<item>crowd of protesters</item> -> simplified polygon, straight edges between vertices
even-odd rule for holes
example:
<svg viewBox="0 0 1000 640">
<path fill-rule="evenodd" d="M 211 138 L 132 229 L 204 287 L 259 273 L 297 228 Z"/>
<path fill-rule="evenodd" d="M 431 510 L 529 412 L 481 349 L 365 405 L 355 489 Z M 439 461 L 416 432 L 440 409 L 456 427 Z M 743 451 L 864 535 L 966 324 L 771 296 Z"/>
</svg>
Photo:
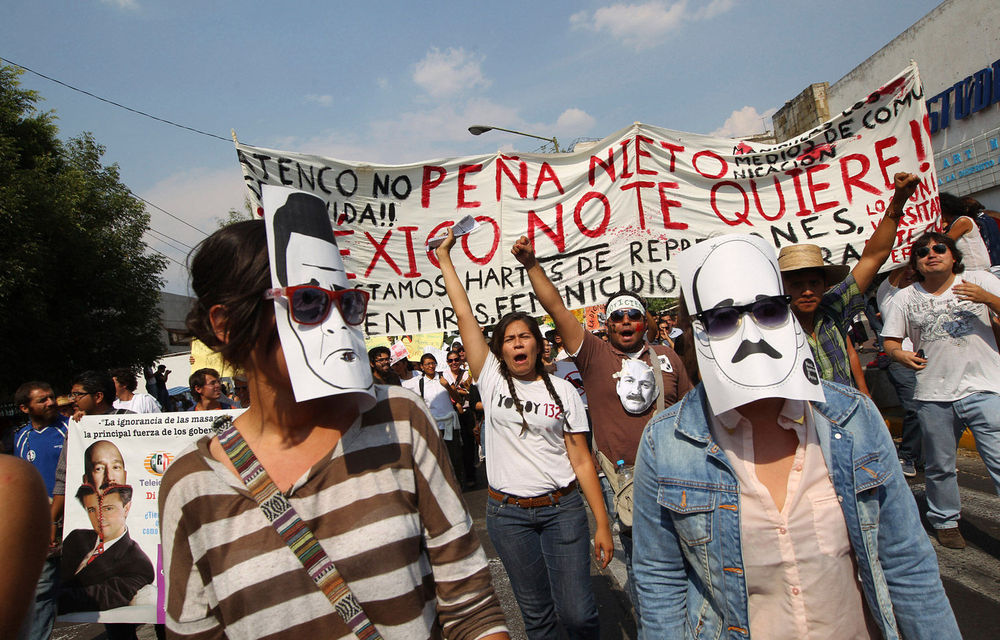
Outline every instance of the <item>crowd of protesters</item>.
<svg viewBox="0 0 1000 640">
<path fill-rule="evenodd" d="M 405 351 L 381 346 L 368 350 L 372 398 L 350 394 L 297 402 L 276 334 L 274 306 L 258 292 L 287 297 L 288 316 L 301 325 L 336 322 L 357 327 L 361 316 L 344 301 L 347 282 L 318 280 L 326 302 L 307 307 L 291 286 L 272 290 L 263 221 L 236 223 L 211 235 L 190 263 L 197 304 L 188 322 L 197 337 L 241 370 L 228 393 L 217 370 L 200 368 L 189 377 L 190 410 L 248 408 L 182 454 L 169 469 L 160 494 L 168 634 L 177 637 L 347 636 L 375 629 L 384 637 L 504 638 L 507 632 L 483 553 L 460 494 L 478 485 L 483 460 L 488 491 L 487 532 L 506 570 L 529 638 L 598 638 L 598 613 L 589 577 L 591 556 L 604 568 L 614 555 L 613 533 L 617 533 L 627 574 L 626 590 L 642 637 L 887 638 L 958 638 L 958 632 L 907 478 L 925 469 L 929 521 L 941 546 L 963 549 L 956 465 L 957 442 L 967 427 L 1000 494 L 1000 278 L 990 272 L 1000 261 L 996 221 L 976 202 L 941 194 L 944 233 L 928 232 L 911 243 L 907 265 L 882 276 L 906 203 L 919 183 L 914 175 L 899 173 L 892 199 L 854 268 L 828 264 L 817 245 L 787 245 L 778 254 L 750 236 L 721 236 L 694 246 L 679 268 L 682 296 L 676 309 L 656 317 L 639 294 L 623 290 L 606 300 L 603 330 L 589 333 L 569 311 L 524 236 L 510 248 L 555 327 L 544 336 L 533 317 L 508 313 L 492 327 L 479 326 L 451 256 L 452 234 L 435 250 L 461 338 L 411 364 Z M 77 375 L 65 397 L 43 382 L 24 383 L 14 401 L 29 421 L 16 434 L 13 453 L 35 465 L 51 500 L 52 538 L 21 637 L 49 638 L 60 589 L 72 575 L 60 570 L 57 528 L 65 498 L 65 441 L 69 416 L 180 409 L 166 391 L 167 369 L 144 369 L 146 394 L 129 367 Z M 249 451 L 274 489 L 324 540 L 336 538 L 339 546 L 325 549 L 361 618 L 355 626 L 319 591 L 232 476 L 244 476 L 230 447 Z M 852 321 L 868 309 L 884 368 L 904 410 L 901 442 L 895 446 L 868 391 Z M 306 225 L 295 233 L 309 235 L 327 272 L 337 274 L 340 257 L 328 224 Z M 134 637 L 134 625 L 108 625 L 109 637 Z M 571 365 L 580 389 L 560 373 L 559 362 Z M 714 276 L 722 261 L 744 267 Z M 590 534 L 584 503 L 593 515 L 595 530 Z M 259 612 L 283 612 L 262 623 Z M 240 562 L 260 556 L 252 571 Z"/>
</svg>

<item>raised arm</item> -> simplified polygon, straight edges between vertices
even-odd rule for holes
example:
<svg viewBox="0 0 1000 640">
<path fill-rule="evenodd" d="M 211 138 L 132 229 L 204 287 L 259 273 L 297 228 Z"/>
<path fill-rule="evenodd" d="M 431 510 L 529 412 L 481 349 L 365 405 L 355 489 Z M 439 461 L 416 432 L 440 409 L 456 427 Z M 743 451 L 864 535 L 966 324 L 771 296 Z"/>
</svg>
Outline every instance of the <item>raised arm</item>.
<svg viewBox="0 0 1000 640">
<path fill-rule="evenodd" d="M 450 255 L 451 250 L 455 243 L 453 231 L 449 228 L 447 237 L 443 243 L 435 249 L 444 280 L 446 291 L 456 316 L 463 345 L 466 351 L 466 360 L 474 378 L 478 378 L 489 352 L 489 347 L 483 335 L 481 327 L 476 319 L 466 291 L 458 275 Z"/>
<path fill-rule="evenodd" d="M 972 230 L 973 224 L 970 218 L 966 216 L 962 216 L 955 220 L 947 231 L 947 235 L 954 240 L 957 240 L 967 233 Z"/>
<path fill-rule="evenodd" d="M 868 241 L 857 264 L 851 272 L 861 291 L 865 291 L 871 283 L 878 271 L 888 258 L 891 252 L 900 220 L 903 214 L 906 201 L 912 196 L 920 181 L 916 175 L 903 172 L 894 175 L 895 191 L 883 217 Z"/>
<path fill-rule="evenodd" d="M 584 338 L 584 329 L 574 316 L 566 307 L 556 288 L 547 276 L 536 258 L 533 246 L 525 236 L 521 236 L 513 245 L 511 252 L 524 268 L 528 276 L 535 294 L 545 310 L 554 320 L 556 328 L 562 339 L 564 349 L 570 354 L 577 354 Z"/>
</svg>

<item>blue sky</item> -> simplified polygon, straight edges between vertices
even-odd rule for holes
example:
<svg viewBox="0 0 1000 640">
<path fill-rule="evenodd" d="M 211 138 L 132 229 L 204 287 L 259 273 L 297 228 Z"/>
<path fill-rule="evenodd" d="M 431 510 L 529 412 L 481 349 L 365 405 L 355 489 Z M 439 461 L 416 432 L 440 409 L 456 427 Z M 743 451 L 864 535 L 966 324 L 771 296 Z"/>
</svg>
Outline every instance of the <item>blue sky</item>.
<svg viewBox="0 0 1000 640">
<path fill-rule="evenodd" d="M 939 0 L 911 0 L 901 3 L 843 0 L 835 4 L 800 1 L 680 0 L 613 2 L 337 2 L 285 3 L 173 0 L 6 0 L 0 30 L 0 57 L 127 106 L 227 138 L 233 128 L 244 143 L 351 160 L 390 164 L 537 147 L 532 140 L 494 132 L 473 138 L 466 127 L 486 123 L 558 138 L 564 146 L 579 138 L 601 138 L 637 121 L 682 131 L 739 137 L 764 130 L 764 118 L 812 82 L 833 83 L 936 6 Z M 89 130 L 107 149 L 105 161 L 119 164 L 123 181 L 137 194 L 208 233 L 230 208 L 242 207 L 243 181 L 231 143 L 172 127 L 122 110 L 27 73 L 21 84 L 42 94 L 42 108 L 55 110 L 63 138 Z M 151 210 L 153 230 L 172 239 L 178 250 L 150 234 L 147 244 L 178 261 L 203 235 L 158 211 Z M 166 273 L 168 291 L 186 292 L 184 270 L 173 262 Z"/>
</svg>

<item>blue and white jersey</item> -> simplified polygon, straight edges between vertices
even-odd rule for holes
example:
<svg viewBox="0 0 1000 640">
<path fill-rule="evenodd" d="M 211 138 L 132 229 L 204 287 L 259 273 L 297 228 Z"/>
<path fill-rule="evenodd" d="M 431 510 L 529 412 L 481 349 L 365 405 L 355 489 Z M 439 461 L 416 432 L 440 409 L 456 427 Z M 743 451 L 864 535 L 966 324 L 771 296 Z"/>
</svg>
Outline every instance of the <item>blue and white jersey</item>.
<svg viewBox="0 0 1000 640">
<path fill-rule="evenodd" d="M 30 421 L 18 431 L 15 437 L 15 455 L 33 464 L 40 472 L 44 480 L 49 497 L 51 498 L 55 480 L 56 469 L 67 435 L 66 417 L 60 416 L 51 424 L 39 430 L 34 429 Z"/>
</svg>

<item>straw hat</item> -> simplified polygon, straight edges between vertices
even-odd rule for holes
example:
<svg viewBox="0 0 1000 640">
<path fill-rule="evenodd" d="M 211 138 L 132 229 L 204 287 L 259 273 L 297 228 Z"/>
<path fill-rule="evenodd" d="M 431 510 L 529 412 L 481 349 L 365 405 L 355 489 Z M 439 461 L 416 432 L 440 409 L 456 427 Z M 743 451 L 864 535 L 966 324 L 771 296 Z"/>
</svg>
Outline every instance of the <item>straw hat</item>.
<svg viewBox="0 0 1000 640">
<path fill-rule="evenodd" d="M 806 269 L 821 269 L 824 273 L 825 280 L 828 286 L 839 282 L 846 278 L 851 269 L 846 265 L 832 265 L 824 263 L 821 249 L 818 245 L 810 244 L 798 244 L 782 247 L 778 257 L 779 270 L 783 273 Z"/>
</svg>

